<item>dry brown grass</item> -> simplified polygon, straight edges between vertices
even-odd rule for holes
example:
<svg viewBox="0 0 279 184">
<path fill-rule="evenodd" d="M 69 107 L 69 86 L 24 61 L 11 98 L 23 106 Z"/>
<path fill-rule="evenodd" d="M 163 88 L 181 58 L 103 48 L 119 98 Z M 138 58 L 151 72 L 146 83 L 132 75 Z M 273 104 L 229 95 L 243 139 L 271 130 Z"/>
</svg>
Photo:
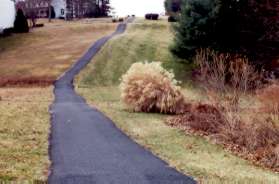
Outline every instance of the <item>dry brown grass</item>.
<svg viewBox="0 0 279 184">
<path fill-rule="evenodd" d="M 41 181 L 45 181 L 47 177 L 49 164 L 48 157 L 48 137 L 50 124 L 49 123 L 50 116 L 49 118 L 48 108 L 53 99 L 52 92 L 52 88 L 2 88 L 0 91 L 1 100 L 0 101 L 0 110 L 1 114 L 0 119 L 0 183 L 6 181 L 12 180 L 21 183 L 28 180 L 27 184 L 37 180 Z"/>
<path fill-rule="evenodd" d="M 47 85 L 54 81 L 59 75 L 67 70 L 86 50 L 93 42 L 102 37 L 111 33 L 115 30 L 116 24 L 108 23 L 106 19 L 99 21 L 87 19 L 79 21 L 67 22 L 60 20 L 56 20 L 50 23 L 43 20 L 45 27 L 32 29 L 30 33 L 26 34 L 17 34 L 4 38 L 0 38 L 0 86 L 27 84 L 31 83 L 32 85 L 39 84 Z"/>
<path fill-rule="evenodd" d="M 272 115 L 272 118 L 279 122 L 279 82 L 277 81 L 273 81 L 272 84 L 264 88 L 257 91 L 257 96 L 262 105 L 261 107 L 263 112 L 265 112 Z"/>
<path fill-rule="evenodd" d="M 169 114 L 178 114 L 183 113 L 186 106 L 184 98 L 178 86 L 173 74 L 169 72 L 162 67 L 160 62 L 153 62 L 151 63 L 137 63 L 133 64 L 129 70 L 122 76 L 122 80 L 120 85 L 121 91 L 121 96 L 124 103 L 131 109 L 137 112 L 157 112 Z"/>
</svg>

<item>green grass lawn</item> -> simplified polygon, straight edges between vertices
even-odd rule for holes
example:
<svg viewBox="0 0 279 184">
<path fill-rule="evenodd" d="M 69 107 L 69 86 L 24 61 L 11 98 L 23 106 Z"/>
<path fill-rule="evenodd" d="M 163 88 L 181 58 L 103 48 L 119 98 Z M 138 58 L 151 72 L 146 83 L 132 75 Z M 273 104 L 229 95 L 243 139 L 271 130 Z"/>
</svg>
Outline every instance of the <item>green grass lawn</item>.
<svg viewBox="0 0 279 184">
<path fill-rule="evenodd" d="M 192 82 L 189 78 L 192 66 L 183 61 L 182 63 L 174 62 L 175 58 L 173 58 L 169 52 L 168 48 L 172 40 L 172 33 L 171 26 L 164 20 L 154 22 L 142 20 L 138 20 L 130 25 L 126 33 L 113 39 L 106 44 L 95 58 L 81 74 L 77 77 L 76 82 L 77 90 L 81 95 L 85 97 L 89 104 L 98 108 L 114 121 L 119 128 L 137 142 L 147 148 L 174 167 L 184 173 L 192 176 L 197 180 L 203 183 L 279 183 L 279 175 L 252 165 L 249 162 L 237 157 L 226 151 L 222 147 L 212 144 L 203 138 L 191 135 L 187 135 L 181 130 L 167 126 L 164 121 L 167 116 L 158 114 L 134 113 L 127 111 L 125 107 L 120 101 L 119 79 L 122 74 L 126 72 L 132 63 L 140 61 L 159 61 L 163 62 L 163 66 L 169 70 L 173 70 L 177 79 L 182 81 L 183 91 L 186 97 L 191 100 L 201 100 L 204 98 L 198 89 L 193 88 Z"/>
<path fill-rule="evenodd" d="M 159 23 L 137 21 L 133 25 L 129 27 L 128 33 L 117 37 L 108 42 L 98 55 L 94 64 L 88 66 L 87 70 L 85 70 L 82 76 L 82 82 L 78 84 L 91 86 L 102 85 L 119 85 L 119 78 L 128 70 L 132 63 L 140 61 L 161 61 L 165 67 L 173 70 L 178 80 L 188 83 L 189 82 L 181 79 L 189 78 L 188 77 L 193 66 L 184 64 L 187 61 L 177 62 L 172 62 L 175 60 L 168 50 L 169 44 L 173 38 L 170 33 L 171 29 L 170 25 L 163 21 Z M 105 62 L 101 61 L 105 60 Z"/>
</svg>

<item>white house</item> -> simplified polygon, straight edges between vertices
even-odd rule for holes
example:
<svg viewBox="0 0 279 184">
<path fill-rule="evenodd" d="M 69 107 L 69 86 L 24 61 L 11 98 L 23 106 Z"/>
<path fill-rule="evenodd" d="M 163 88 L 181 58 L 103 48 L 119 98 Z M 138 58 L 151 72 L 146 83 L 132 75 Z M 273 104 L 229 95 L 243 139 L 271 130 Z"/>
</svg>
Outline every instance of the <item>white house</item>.
<svg viewBox="0 0 279 184">
<path fill-rule="evenodd" d="M 4 31 L 6 29 L 12 28 L 14 23 L 16 11 L 15 9 L 15 5 L 14 1 L 10 0 L 0 0 L 0 33 Z"/>
<path fill-rule="evenodd" d="M 52 0 L 51 5 L 53 6 L 55 13 L 56 18 L 66 18 L 66 0 Z"/>
</svg>

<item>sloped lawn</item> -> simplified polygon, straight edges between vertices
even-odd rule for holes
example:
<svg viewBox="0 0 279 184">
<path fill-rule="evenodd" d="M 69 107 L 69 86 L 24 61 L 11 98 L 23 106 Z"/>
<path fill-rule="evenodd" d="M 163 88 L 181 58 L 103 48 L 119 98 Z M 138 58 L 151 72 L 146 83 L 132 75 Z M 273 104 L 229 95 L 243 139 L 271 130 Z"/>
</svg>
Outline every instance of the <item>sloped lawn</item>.
<svg viewBox="0 0 279 184">
<path fill-rule="evenodd" d="M 118 24 L 109 23 L 104 19 L 100 19 L 103 21 L 97 21 L 91 20 L 91 22 L 83 20 L 77 21 L 71 21 L 53 20 L 50 24 L 44 20 L 39 20 L 45 23 L 45 27 L 39 28 L 31 29 L 30 33 L 22 34 L 14 34 L 8 37 L 0 37 L 0 87 L 5 86 L 39 86 L 48 86 L 50 85 L 78 59 L 79 59 L 86 50 L 98 39 L 113 32 Z"/>
</svg>

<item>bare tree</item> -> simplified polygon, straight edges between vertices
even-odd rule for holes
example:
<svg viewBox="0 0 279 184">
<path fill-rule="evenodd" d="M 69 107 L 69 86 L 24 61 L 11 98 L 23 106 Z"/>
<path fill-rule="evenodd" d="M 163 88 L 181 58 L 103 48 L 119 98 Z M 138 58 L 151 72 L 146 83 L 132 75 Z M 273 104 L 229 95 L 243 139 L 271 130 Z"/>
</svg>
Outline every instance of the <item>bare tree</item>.
<svg viewBox="0 0 279 184">
<path fill-rule="evenodd" d="M 51 22 L 52 15 L 51 4 L 51 0 L 46 0 L 48 5 L 48 21 Z"/>
<path fill-rule="evenodd" d="M 68 0 L 67 3 L 67 10 L 68 14 L 66 17 L 67 19 L 72 18 L 80 18 L 98 16 L 100 15 L 101 0 Z"/>
<path fill-rule="evenodd" d="M 37 26 L 36 25 L 37 18 L 49 16 L 50 18 L 51 14 L 51 11 L 48 10 L 51 10 L 51 0 L 26 0 L 24 1 L 19 1 L 20 5 L 28 19 L 30 20 L 33 27 Z"/>
</svg>

